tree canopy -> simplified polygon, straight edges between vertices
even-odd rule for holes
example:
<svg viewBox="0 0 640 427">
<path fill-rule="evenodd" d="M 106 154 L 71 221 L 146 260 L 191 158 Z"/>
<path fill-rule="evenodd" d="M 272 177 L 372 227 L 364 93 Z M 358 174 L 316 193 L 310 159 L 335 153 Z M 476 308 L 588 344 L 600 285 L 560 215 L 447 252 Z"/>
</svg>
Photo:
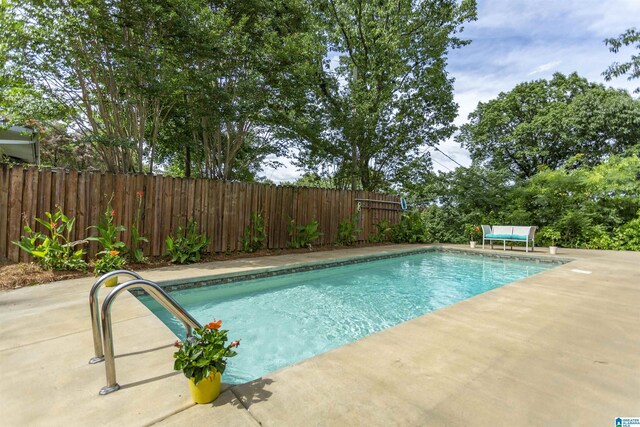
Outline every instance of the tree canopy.
<svg viewBox="0 0 640 427">
<path fill-rule="evenodd" d="M 519 84 L 512 90 L 506 93 L 500 93 L 496 99 L 478 105 L 475 111 L 469 115 L 469 122 L 462 126 L 457 140 L 470 151 L 473 162 L 498 170 L 508 170 L 514 178 L 523 179 L 532 178 L 542 166 L 553 169 L 573 163 L 595 165 L 608 156 L 621 153 L 626 149 L 640 143 L 640 102 L 634 99 L 625 91 L 606 88 L 602 85 L 589 82 L 576 74 L 566 75 L 556 73 L 551 80 L 539 80 Z"/>
<path fill-rule="evenodd" d="M 140 172 L 180 162 L 174 169 L 190 176 L 192 168 L 199 176 L 227 179 L 250 178 L 269 155 L 283 152 L 279 142 L 271 136 L 268 126 L 274 110 L 285 108 L 301 92 L 295 90 L 297 77 L 319 52 L 309 42 L 314 36 L 307 22 L 312 16 L 307 4 L 299 0 L 286 0 L 275 3 L 258 0 L 243 2 L 191 0 L 150 1 L 92 0 L 81 2 L 34 1 L 3 3 L 2 23 L 10 27 L 0 58 L 30 87 L 67 109 L 69 125 L 82 137 L 77 140 L 89 142 L 107 169 L 116 172 Z"/>
<path fill-rule="evenodd" d="M 627 75 L 627 79 L 631 80 L 640 78 L 640 53 L 631 56 L 630 60 L 626 62 L 614 62 L 603 74 L 608 82 L 616 77 Z M 616 38 L 609 38 L 604 41 L 609 47 L 610 51 L 617 54 L 623 46 L 634 46 L 636 50 L 640 51 L 640 31 L 633 28 L 627 30 Z M 640 86 L 633 91 L 640 94 Z"/>
<path fill-rule="evenodd" d="M 289 151 L 306 171 L 323 173 L 329 169 L 336 186 L 380 190 L 400 180 L 402 167 L 419 161 L 426 148 L 452 135 L 457 108 L 453 100 L 452 80 L 446 70 L 448 51 L 468 44 L 458 36 L 465 22 L 475 19 L 475 0 L 440 0 L 372 3 L 349 0 L 324 0 L 313 3 L 296 0 L 263 1 L 195 0 L 150 1 L 90 0 L 81 2 L 45 0 L 7 1 L 2 3 L 2 26 L 9 29 L 0 48 L 0 59 L 6 67 L 1 79 L 19 81 L 48 104 L 62 107 L 61 119 L 71 144 L 90 148 L 104 169 L 116 172 L 144 172 L 161 168 L 181 174 L 224 179 L 252 179 L 262 166 Z"/>
<path fill-rule="evenodd" d="M 302 111 L 281 122 L 280 131 L 298 144 L 300 165 L 312 170 L 332 169 L 338 185 L 377 191 L 393 183 L 396 170 L 420 154 L 420 150 L 437 143 L 452 134 L 457 108 L 453 101 L 452 82 L 446 71 L 446 55 L 449 50 L 468 43 L 457 37 L 464 23 L 475 18 L 475 2 L 446 0 L 399 2 L 365 2 L 350 0 L 328 0 L 317 3 L 318 36 L 327 50 L 325 56 L 316 58 L 314 81 L 308 92 L 312 102 Z"/>
</svg>

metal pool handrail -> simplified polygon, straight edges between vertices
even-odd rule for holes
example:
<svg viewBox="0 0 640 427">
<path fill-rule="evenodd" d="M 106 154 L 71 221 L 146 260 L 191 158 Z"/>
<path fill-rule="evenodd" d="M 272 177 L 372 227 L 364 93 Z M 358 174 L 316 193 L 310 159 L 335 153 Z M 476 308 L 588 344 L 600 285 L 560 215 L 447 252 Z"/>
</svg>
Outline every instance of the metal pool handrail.
<svg viewBox="0 0 640 427">
<path fill-rule="evenodd" d="M 139 279 L 134 279 L 116 286 L 105 299 L 102 305 L 101 317 L 101 321 L 103 333 L 103 343 L 107 385 L 100 390 L 99 394 L 104 395 L 116 391 L 120 388 L 116 380 L 115 360 L 114 356 L 111 314 L 111 307 L 117 296 L 125 290 L 134 287 L 138 287 L 144 290 L 153 298 L 172 314 L 182 322 L 185 328 L 187 337 L 192 336 L 192 328 L 201 328 L 202 326 L 177 302 L 159 286 L 155 283 L 147 280 Z"/>
<path fill-rule="evenodd" d="M 108 279 L 115 276 L 124 275 L 129 276 L 135 279 L 142 279 L 141 276 L 134 272 L 126 270 L 116 270 L 107 273 L 98 278 L 91 288 L 89 298 L 90 311 L 93 335 L 94 351 L 95 355 L 90 359 L 89 363 L 93 364 L 101 362 L 104 360 L 104 356 L 102 344 L 102 339 L 100 323 L 100 316 L 98 295 L 101 285 Z"/>
</svg>

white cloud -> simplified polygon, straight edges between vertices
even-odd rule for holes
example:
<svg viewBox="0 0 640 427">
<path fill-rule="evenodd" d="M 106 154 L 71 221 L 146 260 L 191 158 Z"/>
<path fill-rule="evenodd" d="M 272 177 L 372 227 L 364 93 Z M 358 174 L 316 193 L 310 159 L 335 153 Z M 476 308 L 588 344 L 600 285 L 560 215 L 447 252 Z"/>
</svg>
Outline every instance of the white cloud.
<svg viewBox="0 0 640 427">
<path fill-rule="evenodd" d="M 264 171 L 258 175 L 263 176 L 277 184 L 285 182 L 291 182 L 295 181 L 303 175 L 302 171 L 301 171 L 291 163 L 291 160 L 286 158 L 279 158 L 278 161 L 283 165 L 277 168 L 268 167 L 264 167 Z"/>
<path fill-rule="evenodd" d="M 553 61 L 541 65 L 537 67 L 532 71 L 526 75 L 531 76 L 542 72 L 554 69 L 557 65 L 558 65 L 563 61 Z"/>
</svg>

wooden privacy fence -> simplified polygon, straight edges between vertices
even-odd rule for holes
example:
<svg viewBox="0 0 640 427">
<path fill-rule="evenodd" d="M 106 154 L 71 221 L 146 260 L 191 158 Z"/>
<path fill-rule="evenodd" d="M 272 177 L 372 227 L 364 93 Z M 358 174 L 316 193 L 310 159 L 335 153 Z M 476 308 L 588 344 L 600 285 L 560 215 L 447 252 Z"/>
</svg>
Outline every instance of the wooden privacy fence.
<svg viewBox="0 0 640 427">
<path fill-rule="evenodd" d="M 44 231 L 43 227 L 35 222 L 35 217 L 44 218 L 46 212 L 54 212 L 59 205 L 65 214 L 77 218 L 71 239 L 80 240 L 98 233 L 91 226 L 97 225 L 111 198 L 116 224 L 124 225 L 128 230 L 119 237 L 129 246 L 131 242 L 130 228 L 134 221 L 139 202 L 142 210 L 141 232 L 150 240 L 143 245 L 144 254 L 154 256 L 165 254 L 165 238 L 192 219 L 196 221 L 200 232 L 204 232 L 211 240 L 209 252 L 240 251 L 240 240 L 249 224 L 252 211 L 262 213 L 266 224 L 267 240 L 266 246 L 271 249 L 286 248 L 289 241 L 288 225 L 290 217 L 298 225 L 307 224 L 315 219 L 319 222 L 319 231 L 323 234 L 317 242 L 318 246 L 336 243 L 338 223 L 342 220 L 349 218 L 352 212 L 359 215 L 360 240 L 365 240 L 375 232 L 375 224 L 386 218 L 393 224 L 399 222 L 400 212 L 394 208 L 399 205 L 371 202 L 361 202 L 367 208 L 357 212 L 356 198 L 400 202 L 397 196 L 367 192 L 218 181 L 206 179 L 186 179 L 148 175 L 131 175 L 16 167 L 2 166 L 0 177 L 0 256 L 15 261 L 29 261 L 28 255 L 10 242 L 21 239 L 24 224 L 29 224 L 34 230 Z M 91 258 L 100 250 L 95 241 L 83 245 Z"/>
</svg>

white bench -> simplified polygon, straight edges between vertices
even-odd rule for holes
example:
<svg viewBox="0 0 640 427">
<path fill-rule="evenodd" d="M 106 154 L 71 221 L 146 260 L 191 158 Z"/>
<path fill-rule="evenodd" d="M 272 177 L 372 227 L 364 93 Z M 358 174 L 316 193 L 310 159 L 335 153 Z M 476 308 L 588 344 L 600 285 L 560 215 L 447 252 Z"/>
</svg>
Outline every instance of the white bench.
<svg viewBox="0 0 640 427">
<path fill-rule="evenodd" d="M 506 250 L 506 241 L 512 241 L 525 242 L 526 246 L 526 252 L 529 252 L 529 241 L 532 245 L 532 251 L 535 251 L 535 232 L 538 228 L 535 226 L 494 226 L 482 225 L 483 235 L 483 248 L 484 250 L 486 240 L 490 240 L 489 241 L 493 250 L 493 240 L 503 240 L 503 250 Z"/>
</svg>

